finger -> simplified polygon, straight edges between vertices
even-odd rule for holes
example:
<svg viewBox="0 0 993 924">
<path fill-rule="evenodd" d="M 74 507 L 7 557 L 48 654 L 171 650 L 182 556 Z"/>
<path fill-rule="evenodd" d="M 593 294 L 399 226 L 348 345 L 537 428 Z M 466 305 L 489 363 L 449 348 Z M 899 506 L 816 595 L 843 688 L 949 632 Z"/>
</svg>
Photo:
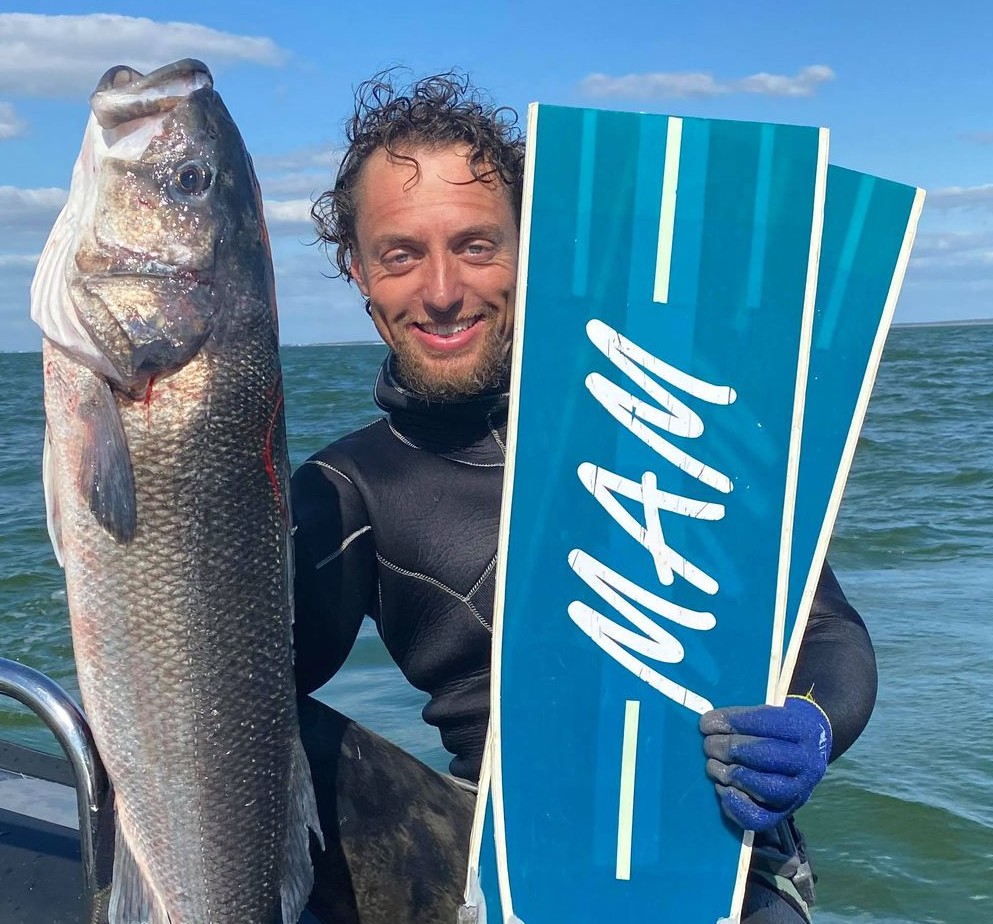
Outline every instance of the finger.
<svg viewBox="0 0 993 924">
<path fill-rule="evenodd" d="M 758 773 L 748 768 L 737 765 L 730 765 L 711 760 L 707 762 L 706 771 L 709 777 L 719 784 L 737 789 L 765 807 L 778 812 L 787 812 L 795 809 L 801 802 L 802 786 L 796 778 L 774 774 Z"/>
<path fill-rule="evenodd" d="M 807 768 L 809 761 L 805 750 L 795 743 L 773 739 L 739 735 L 708 735 L 704 740 L 704 750 L 707 756 L 728 764 L 739 764 L 763 772 L 775 773 L 790 776 L 799 775 Z"/>
<path fill-rule="evenodd" d="M 762 737 L 775 737 L 783 740 L 796 741 L 802 740 L 806 733 L 806 726 L 791 712 L 780 707 L 761 706 L 757 707 L 728 707 L 712 710 L 702 716 L 699 722 L 699 728 L 704 735 L 717 734 L 735 734 Z"/>
<path fill-rule="evenodd" d="M 745 830 L 764 831 L 773 827 L 785 817 L 787 813 L 771 810 L 759 805 L 741 791 L 733 787 L 718 786 L 716 787 L 722 810 L 729 818 Z"/>
<path fill-rule="evenodd" d="M 714 782 L 727 786 L 735 785 L 731 775 L 735 766 L 713 759 L 709 759 L 705 765 L 705 770 L 707 774 Z"/>
</svg>

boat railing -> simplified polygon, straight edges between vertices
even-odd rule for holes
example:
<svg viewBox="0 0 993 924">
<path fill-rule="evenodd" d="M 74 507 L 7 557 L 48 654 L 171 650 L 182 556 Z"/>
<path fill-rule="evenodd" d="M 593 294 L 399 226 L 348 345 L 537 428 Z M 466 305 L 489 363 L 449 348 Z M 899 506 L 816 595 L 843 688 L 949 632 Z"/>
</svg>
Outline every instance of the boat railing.
<svg viewBox="0 0 993 924">
<path fill-rule="evenodd" d="M 114 828 L 112 797 L 109 784 L 83 711 L 66 691 L 49 677 L 37 670 L 12 660 L 0 658 L 0 694 L 13 698 L 32 710 L 52 732 L 66 754 L 74 775 L 79 823 L 81 855 L 85 886 L 92 897 L 111 883 Z"/>
</svg>

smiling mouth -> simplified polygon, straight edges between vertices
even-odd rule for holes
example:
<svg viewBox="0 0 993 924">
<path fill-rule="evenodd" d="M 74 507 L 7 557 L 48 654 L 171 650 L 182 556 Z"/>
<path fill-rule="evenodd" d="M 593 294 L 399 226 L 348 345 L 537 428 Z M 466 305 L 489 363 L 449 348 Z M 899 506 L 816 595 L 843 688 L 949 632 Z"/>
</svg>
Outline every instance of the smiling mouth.
<svg viewBox="0 0 993 924">
<path fill-rule="evenodd" d="M 469 329 L 482 319 L 478 317 L 460 320 L 456 322 L 446 324 L 427 322 L 416 323 L 414 326 L 431 335 L 441 337 L 452 337 Z"/>
</svg>

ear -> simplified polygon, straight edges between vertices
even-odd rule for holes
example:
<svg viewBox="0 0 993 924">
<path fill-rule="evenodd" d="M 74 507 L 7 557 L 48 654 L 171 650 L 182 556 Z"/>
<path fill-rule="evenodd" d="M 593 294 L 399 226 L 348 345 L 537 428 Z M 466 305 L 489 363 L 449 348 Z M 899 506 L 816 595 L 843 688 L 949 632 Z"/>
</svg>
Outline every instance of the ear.
<svg viewBox="0 0 993 924">
<path fill-rule="evenodd" d="M 350 275 L 352 279 L 356 284 L 361 294 L 368 299 L 369 292 L 362 266 L 361 259 L 357 251 L 353 249 L 349 270 Z"/>
</svg>

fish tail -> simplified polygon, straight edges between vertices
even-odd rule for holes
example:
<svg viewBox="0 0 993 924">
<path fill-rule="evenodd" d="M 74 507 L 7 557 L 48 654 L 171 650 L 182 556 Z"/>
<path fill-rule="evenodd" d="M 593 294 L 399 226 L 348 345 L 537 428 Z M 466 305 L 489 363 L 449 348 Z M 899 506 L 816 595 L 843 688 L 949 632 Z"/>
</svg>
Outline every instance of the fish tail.
<svg viewBox="0 0 993 924">
<path fill-rule="evenodd" d="M 170 924 L 170 918 L 141 869 L 122 831 L 118 820 L 116 827 L 113 878 L 107 917 L 108 924 Z"/>
<path fill-rule="evenodd" d="M 311 831 L 323 850 L 324 840 L 318 816 L 316 801 L 309 764 L 301 742 L 298 737 L 293 744 L 293 760 L 290 779 L 289 815 L 287 829 L 286 851 L 281 889 L 283 924 L 296 924 L 313 889 L 314 875 L 310 851 Z"/>
</svg>

